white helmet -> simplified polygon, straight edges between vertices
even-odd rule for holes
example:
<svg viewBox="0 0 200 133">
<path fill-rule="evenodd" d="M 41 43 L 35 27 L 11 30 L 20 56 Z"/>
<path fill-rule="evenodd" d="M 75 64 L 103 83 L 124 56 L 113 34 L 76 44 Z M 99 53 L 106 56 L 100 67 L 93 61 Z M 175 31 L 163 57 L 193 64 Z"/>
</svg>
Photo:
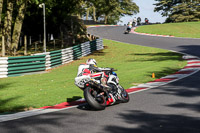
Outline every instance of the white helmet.
<svg viewBox="0 0 200 133">
<path fill-rule="evenodd" d="M 90 64 L 94 65 L 97 65 L 97 63 L 95 59 L 90 58 L 90 60 L 89 58 L 86 62 L 87 65 L 92 65 Z"/>
</svg>

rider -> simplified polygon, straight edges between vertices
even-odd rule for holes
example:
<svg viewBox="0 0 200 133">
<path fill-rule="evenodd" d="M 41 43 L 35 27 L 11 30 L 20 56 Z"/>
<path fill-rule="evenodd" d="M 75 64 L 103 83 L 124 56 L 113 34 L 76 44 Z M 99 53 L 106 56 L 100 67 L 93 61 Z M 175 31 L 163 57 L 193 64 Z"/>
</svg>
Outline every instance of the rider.
<svg viewBox="0 0 200 133">
<path fill-rule="evenodd" d="M 77 76 L 87 75 L 90 74 L 98 72 L 99 72 L 103 71 L 101 69 L 97 67 L 97 63 L 95 59 L 90 58 L 90 60 L 89 58 L 86 62 L 86 64 L 80 64 L 79 69 L 78 67 L 78 72 Z"/>
<path fill-rule="evenodd" d="M 133 20 L 134 26 L 135 28 L 137 25 L 137 20 L 135 16 Z"/>
<path fill-rule="evenodd" d="M 145 24 L 149 24 L 149 19 L 147 18 L 145 18 Z"/>
<path fill-rule="evenodd" d="M 139 16 L 137 19 L 137 24 L 140 25 L 141 25 L 141 18 Z"/>
<path fill-rule="evenodd" d="M 94 75 L 92 76 L 99 80 L 97 80 L 102 86 L 110 91 L 112 90 L 112 91 L 115 91 L 115 87 L 114 90 L 113 89 L 107 85 L 107 81 L 109 77 L 105 72 L 103 77 L 100 77 L 103 75 L 99 75 L 98 72 L 103 72 L 103 68 L 105 70 L 105 68 L 104 68 L 97 67 L 97 63 L 95 59 L 91 58 L 87 60 L 86 63 L 87 64 L 80 64 L 79 69 L 78 67 L 78 72 L 77 76 L 80 76 L 92 74 Z M 96 73 L 98 74 L 95 74 Z"/>
<path fill-rule="evenodd" d="M 129 33 L 131 31 L 132 27 L 132 21 L 129 21 L 127 25 L 125 33 Z"/>
</svg>

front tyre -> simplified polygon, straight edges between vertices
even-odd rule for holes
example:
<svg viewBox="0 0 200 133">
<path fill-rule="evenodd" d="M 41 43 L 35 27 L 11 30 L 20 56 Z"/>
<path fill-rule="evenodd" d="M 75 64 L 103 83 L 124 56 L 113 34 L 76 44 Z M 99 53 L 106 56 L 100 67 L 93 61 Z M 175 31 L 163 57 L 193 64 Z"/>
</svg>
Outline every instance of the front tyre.
<svg viewBox="0 0 200 133">
<path fill-rule="evenodd" d="M 106 101 L 104 96 L 102 95 L 98 95 L 97 91 L 94 89 L 90 87 L 88 87 L 84 89 L 84 96 L 88 104 L 92 107 L 97 110 L 101 110 L 105 109 L 106 105 Z"/>
<path fill-rule="evenodd" d="M 129 102 L 129 95 L 126 90 L 122 87 L 120 88 L 121 90 L 121 94 L 122 102 L 125 103 Z"/>
</svg>

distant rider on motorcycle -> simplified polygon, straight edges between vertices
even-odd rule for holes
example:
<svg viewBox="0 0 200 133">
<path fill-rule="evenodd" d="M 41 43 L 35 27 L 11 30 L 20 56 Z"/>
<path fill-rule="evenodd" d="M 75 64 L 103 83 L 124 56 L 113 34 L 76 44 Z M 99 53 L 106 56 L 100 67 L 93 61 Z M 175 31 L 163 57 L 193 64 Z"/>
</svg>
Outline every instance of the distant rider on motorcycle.
<svg viewBox="0 0 200 133">
<path fill-rule="evenodd" d="M 132 21 L 130 21 L 129 23 L 128 21 L 127 31 L 131 31 L 132 27 Z"/>
</svg>

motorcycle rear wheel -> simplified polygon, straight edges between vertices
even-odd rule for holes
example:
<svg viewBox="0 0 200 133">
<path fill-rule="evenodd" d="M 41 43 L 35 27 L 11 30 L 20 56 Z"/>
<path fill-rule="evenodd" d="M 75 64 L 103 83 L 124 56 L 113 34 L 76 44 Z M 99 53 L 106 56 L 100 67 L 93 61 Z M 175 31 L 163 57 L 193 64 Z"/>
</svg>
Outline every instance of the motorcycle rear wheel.
<svg viewBox="0 0 200 133">
<path fill-rule="evenodd" d="M 95 96 L 97 95 L 97 91 L 94 89 L 90 87 L 88 87 L 84 89 L 84 96 L 88 104 L 93 108 L 97 110 L 104 110 L 106 106 L 106 98 L 102 95 L 99 97 Z"/>
</svg>

